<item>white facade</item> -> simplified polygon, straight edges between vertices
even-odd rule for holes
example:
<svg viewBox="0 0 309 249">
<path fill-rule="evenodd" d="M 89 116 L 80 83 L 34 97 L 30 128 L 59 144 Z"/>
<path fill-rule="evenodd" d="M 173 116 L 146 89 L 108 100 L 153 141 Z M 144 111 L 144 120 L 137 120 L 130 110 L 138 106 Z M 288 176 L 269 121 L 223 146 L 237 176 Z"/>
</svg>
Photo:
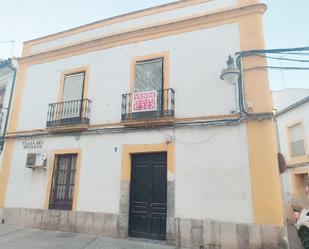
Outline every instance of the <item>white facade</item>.
<svg viewBox="0 0 309 249">
<path fill-rule="evenodd" d="M 176 98 L 175 118 L 182 118 L 218 115 L 228 115 L 236 109 L 235 91 L 233 86 L 219 79 L 220 72 L 229 53 L 233 53 L 239 51 L 239 37 L 237 23 L 208 29 L 196 31 L 114 48 L 37 65 L 30 66 L 27 73 L 18 126 L 19 131 L 38 129 L 45 129 L 47 105 L 57 101 L 60 84 L 61 71 L 85 66 L 89 66 L 89 81 L 88 96 L 92 101 L 92 107 L 90 125 L 120 122 L 121 95 L 130 91 L 130 65 L 132 57 L 168 51 L 170 60 L 169 79 L 170 87 L 175 90 Z M 193 144 L 217 131 L 209 128 L 176 130 L 176 170 L 175 174 L 176 196 L 176 213 L 181 217 L 220 219 L 236 222 L 252 222 L 248 156 L 246 154 L 246 126 L 220 129 L 216 137 L 199 145 Z M 106 136 L 82 136 L 78 141 L 73 138 L 44 138 L 44 150 L 48 152 L 55 149 L 76 148 L 83 148 L 80 192 L 78 200 L 78 210 L 112 213 L 118 213 L 119 206 L 121 153 L 121 144 L 156 144 L 165 142 L 165 137 L 157 131 L 151 132 Z M 9 183 L 10 188 L 6 202 L 7 207 L 43 208 L 45 199 L 47 181 L 46 172 L 32 174 L 31 170 L 24 168 L 27 152 L 17 143 L 14 149 L 24 156 L 12 160 L 12 171 Z M 96 189 L 107 190 L 102 199 L 93 200 L 90 193 L 98 191 Z M 226 161 L 222 162 L 220 156 L 209 151 L 220 151 L 224 143 L 226 147 L 225 154 Z M 233 215 L 228 214 L 222 217 L 226 200 L 230 203 Z M 217 185 L 224 194 L 214 194 L 212 188 Z M 188 182 L 188 174 L 192 174 L 197 181 L 193 184 Z M 192 209 L 190 199 L 199 201 Z M 228 44 L 224 42 L 225 37 L 234 37 Z M 188 158 L 188 150 L 195 155 Z M 114 152 L 113 147 L 119 148 L 118 153 Z M 205 196 L 203 198 L 193 198 L 197 196 Z M 189 143 L 183 144 L 177 140 Z M 88 182 L 93 182 L 92 188 Z M 33 187 L 37 190 L 32 192 Z M 16 185 L 17 176 L 19 180 Z M 98 147 L 102 152 L 98 152 Z M 196 196 L 192 196 L 192 191 Z"/>
<path fill-rule="evenodd" d="M 272 180 L 267 183 L 275 188 L 269 191 L 274 195 L 257 199 L 263 194 L 268 195 L 268 191 L 258 189 L 260 172 L 256 174 L 253 169 L 270 165 L 263 174 L 267 177 L 271 174 L 277 177 L 274 140 L 266 146 L 266 163 L 255 155 L 261 152 L 259 135 L 274 135 L 273 122 L 267 117 L 251 127 L 240 113 L 236 86 L 219 79 L 227 57 L 242 50 L 245 35 L 252 37 L 251 29 L 247 29 L 246 17 L 254 27 L 259 27 L 262 14 L 266 7 L 253 1 L 240 5 L 236 0 L 196 1 L 182 1 L 161 7 L 118 17 L 25 43 L 24 56 L 21 60 L 20 82 L 17 87 L 13 120 L 10 124 L 10 141 L 4 168 L 8 174 L 6 192 L 0 196 L 5 196 L 4 207 L 10 210 L 43 210 L 40 227 L 45 227 L 44 214 L 49 215 L 50 203 L 57 155 L 68 154 L 72 151 L 78 154 L 73 204 L 70 210 L 77 215 L 109 215 L 118 219 L 115 228 L 118 237 L 128 237 L 128 214 L 130 198 L 132 157 L 136 153 L 163 152 L 167 153 L 166 180 L 167 197 L 166 208 L 166 240 L 178 241 L 179 245 L 189 247 L 195 243 L 221 246 L 221 242 L 196 242 L 193 222 L 198 222 L 199 229 L 206 229 L 207 222 L 212 222 L 207 229 L 217 229 L 215 221 L 222 227 L 222 235 L 233 226 L 235 244 L 242 235 L 237 233 L 236 226 L 267 225 L 277 225 L 275 229 L 281 237 L 282 217 L 276 213 L 263 218 L 261 214 L 265 211 L 264 204 L 270 206 L 281 201 L 279 188 Z M 162 75 L 164 88 L 173 89 L 175 96 L 175 108 L 166 116 L 155 116 L 138 120 L 133 114 L 129 123 L 122 115 L 124 94 L 132 93 L 134 87 L 136 62 L 159 58 L 163 60 Z M 84 98 L 91 101 L 90 121 L 84 126 L 60 124 L 62 108 L 55 108 L 59 113 L 52 117 L 60 119 L 56 126 L 51 128 L 47 122 L 48 105 L 61 101 L 67 72 L 80 73 L 81 69 L 85 74 Z M 47 155 L 46 170 L 26 168 L 30 153 L 39 153 Z M 259 89 L 262 101 L 252 95 L 247 101 L 254 102 L 254 108 L 271 112 L 271 105 L 266 105 L 269 92 L 263 92 L 267 87 Z M 76 219 L 75 226 L 78 231 L 85 221 L 79 223 Z M 169 104 L 163 95 L 162 109 Z M 51 210 L 50 223 L 53 227 L 53 214 Z M 153 34 L 143 34 L 150 29 Z M 180 228 L 176 231 L 177 221 Z M 39 142 L 39 146 L 30 146 Z M 69 212 L 67 220 L 72 218 Z M 215 236 L 221 236 L 221 230 Z M 185 226 L 190 222 L 190 229 Z M 259 179 L 253 183 L 252 178 Z"/>
<path fill-rule="evenodd" d="M 246 139 L 246 131 L 244 126 L 239 127 L 209 128 L 183 128 L 175 131 L 175 161 L 176 167 L 174 176 L 168 176 L 175 178 L 175 211 L 177 217 L 188 218 L 222 220 L 232 222 L 252 223 L 252 214 L 250 184 Z M 97 135 L 81 136 L 80 138 L 70 137 L 44 138 L 44 145 L 41 151 L 49 153 L 48 156 L 51 160 L 51 151 L 57 149 L 82 148 L 81 172 L 79 190 L 77 210 L 81 211 L 111 213 L 117 214 L 119 210 L 120 180 L 122 149 L 122 144 L 153 144 L 164 143 L 169 135 L 173 134 L 173 130 L 163 130 L 125 134 Z M 53 166 L 49 162 L 47 170 L 32 170 L 25 167 L 27 153 L 39 151 L 37 149 L 29 150 L 23 149 L 22 140 L 15 144 L 14 152 L 20 156 L 13 158 L 6 203 L 6 207 L 24 207 L 36 209 L 44 208 L 46 194 L 48 174 Z M 225 212 L 227 202 L 229 205 L 229 209 L 234 215 Z M 224 161 L 220 155 L 220 151 L 224 152 Z M 95 199 L 93 194 L 101 196 Z M 220 194 L 213 190 L 220 189 Z"/>
<path fill-rule="evenodd" d="M 120 122 L 121 95 L 130 92 L 130 79 L 131 75 L 130 68 L 132 58 L 139 56 L 153 54 L 168 51 L 170 63 L 169 72 L 169 85 L 176 91 L 177 105 L 175 112 L 176 118 L 207 116 L 229 114 L 236 109 L 235 91 L 233 86 L 222 81 L 219 77 L 228 55 L 240 51 L 238 24 L 231 24 L 218 27 L 181 34 L 127 45 L 67 58 L 46 63 L 29 66 L 26 77 L 24 96 L 22 100 L 20 118 L 18 125 L 18 130 L 44 129 L 46 125 L 46 113 L 48 104 L 57 102 L 60 84 L 61 72 L 68 69 L 89 66 L 89 77 L 88 96 L 92 103 L 92 109 L 91 124 L 111 123 Z M 225 42 L 226 37 L 230 37 L 229 44 Z M 35 93 L 36 98 L 29 101 Z M 26 112 L 33 109 L 37 112 Z M 213 92 L 217 94 L 207 94 Z"/>
</svg>

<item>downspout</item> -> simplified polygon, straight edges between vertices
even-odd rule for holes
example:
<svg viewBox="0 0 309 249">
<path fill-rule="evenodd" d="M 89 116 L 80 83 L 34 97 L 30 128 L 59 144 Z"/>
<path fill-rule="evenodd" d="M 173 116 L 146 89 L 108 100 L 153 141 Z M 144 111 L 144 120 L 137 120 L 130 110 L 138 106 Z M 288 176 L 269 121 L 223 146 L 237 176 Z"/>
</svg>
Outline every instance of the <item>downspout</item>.
<svg viewBox="0 0 309 249">
<path fill-rule="evenodd" d="M 238 89 L 239 103 L 239 108 L 241 116 L 250 116 L 250 114 L 246 112 L 245 102 L 244 93 L 244 84 L 242 62 L 242 54 L 240 53 L 239 52 L 236 58 L 236 65 L 240 72 L 240 76 L 238 79 L 237 85 Z"/>
<path fill-rule="evenodd" d="M 11 107 L 15 85 L 17 70 L 16 68 L 12 66 L 11 62 L 10 60 L 7 66 L 14 72 L 13 79 L 11 87 L 11 89 L 8 106 L 7 109 L 7 113 L 6 117 L 3 131 L 2 135 L 0 139 L 0 155 L 3 150 L 5 141 L 5 139 L 7 131 L 8 122 L 10 115 Z"/>
</svg>

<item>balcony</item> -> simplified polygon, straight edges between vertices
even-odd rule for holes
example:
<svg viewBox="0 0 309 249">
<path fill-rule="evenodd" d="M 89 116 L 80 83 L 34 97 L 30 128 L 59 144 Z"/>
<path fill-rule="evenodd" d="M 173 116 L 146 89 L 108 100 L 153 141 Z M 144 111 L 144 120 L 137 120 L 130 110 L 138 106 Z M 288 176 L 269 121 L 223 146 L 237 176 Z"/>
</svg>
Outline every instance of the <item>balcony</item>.
<svg viewBox="0 0 309 249">
<path fill-rule="evenodd" d="M 122 110 L 121 117 L 123 125 L 132 126 L 143 126 L 164 125 L 168 125 L 174 123 L 175 97 L 175 93 L 173 89 L 169 88 L 169 89 L 160 90 L 144 92 L 135 92 L 122 95 Z"/>
<path fill-rule="evenodd" d="M 47 125 L 46 123 L 47 128 L 58 131 L 67 130 L 81 130 L 86 129 L 89 125 L 91 106 L 91 101 L 87 99 L 83 99 L 81 100 L 77 100 L 61 102 L 49 104 L 48 108 L 47 121 Z"/>
</svg>

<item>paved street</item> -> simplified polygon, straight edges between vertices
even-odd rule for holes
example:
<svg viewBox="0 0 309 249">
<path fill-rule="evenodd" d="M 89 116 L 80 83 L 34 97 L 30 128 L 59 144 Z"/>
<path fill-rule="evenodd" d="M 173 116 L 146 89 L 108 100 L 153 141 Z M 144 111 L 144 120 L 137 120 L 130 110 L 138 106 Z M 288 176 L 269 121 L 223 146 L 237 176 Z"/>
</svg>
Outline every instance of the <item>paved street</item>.
<svg viewBox="0 0 309 249">
<path fill-rule="evenodd" d="M 42 230 L 29 228 L 6 225 L 0 225 L 0 248 L 3 249 L 147 249 L 173 249 L 176 247 L 167 246 L 160 243 L 156 244 L 130 240 L 113 239 L 93 236 L 91 235 L 79 234 L 63 232 Z"/>
<path fill-rule="evenodd" d="M 303 249 L 303 247 L 297 234 L 297 231 L 295 225 L 291 224 L 289 224 L 288 227 L 289 241 L 290 249 Z"/>
</svg>

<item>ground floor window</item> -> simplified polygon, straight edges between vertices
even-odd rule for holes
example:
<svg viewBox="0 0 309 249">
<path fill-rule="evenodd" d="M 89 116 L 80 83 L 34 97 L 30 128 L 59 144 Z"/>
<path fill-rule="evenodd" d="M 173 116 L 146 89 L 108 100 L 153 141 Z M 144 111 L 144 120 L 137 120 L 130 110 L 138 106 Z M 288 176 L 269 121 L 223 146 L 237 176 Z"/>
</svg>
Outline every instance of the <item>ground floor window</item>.
<svg viewBox="0 0 309 249">
<path fill-rule="evenodd" d="M 52 181 L 52 185 L 49 204 L 49 209 L 66 210 L 71 210 L 72 208 L 73 198 L 74 192 L 75 176 L 76 170 L 77 154 L 65 154 L 61 155 L 55 155 L 55 161 Z"/>
</svg>

